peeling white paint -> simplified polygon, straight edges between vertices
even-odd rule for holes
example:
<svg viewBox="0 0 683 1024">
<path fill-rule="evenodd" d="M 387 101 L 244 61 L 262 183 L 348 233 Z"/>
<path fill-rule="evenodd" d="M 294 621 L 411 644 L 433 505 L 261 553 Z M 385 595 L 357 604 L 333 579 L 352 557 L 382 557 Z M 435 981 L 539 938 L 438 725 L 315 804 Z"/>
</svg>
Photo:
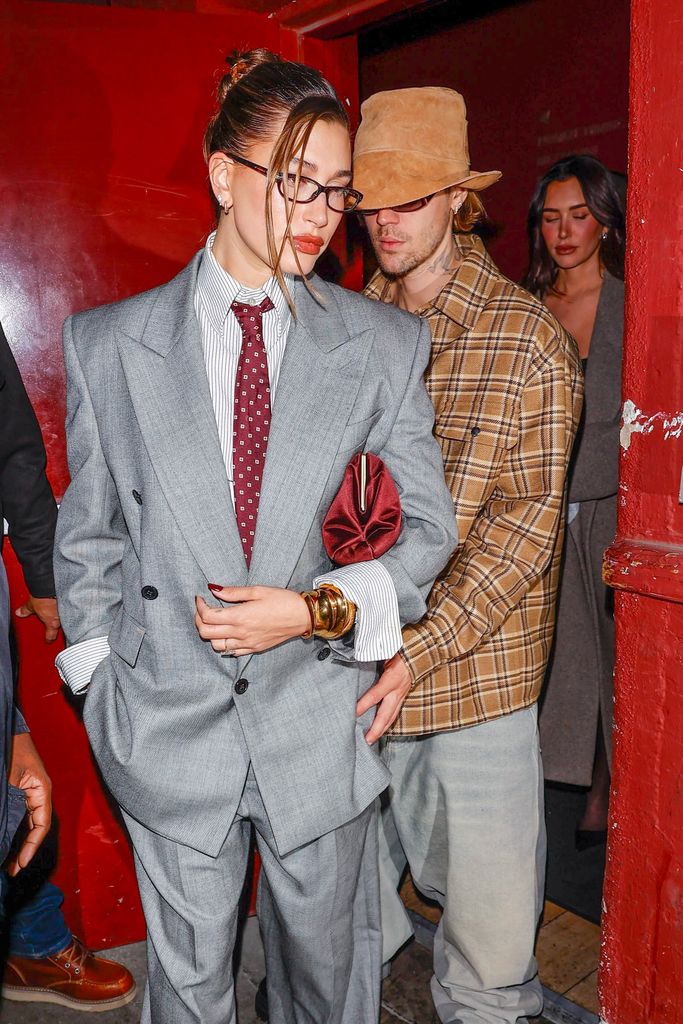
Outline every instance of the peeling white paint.
<svg viewBox="0 0 683 1024">
<path fill-rule="evenodd" d="M 667 440 L 670 438 L 679 438 L 683 429 L 683 413 L 676 413 L 673 417 L 668 417 L 663 420 L 664 435 L 664 439 Z"/>
<path fill-rule="evenodd" d="M 651 434 L 657 425 L 661 426 L 664 440 L 679 439 L 683 433 L 683 411 L 672 413 L 661 411 L 648 416 L 639 409 L 632 400 L 628 399 L 624 403 L 622 415 L 622 425 L 620 433 L 620 444 L 624 451 L 629 451 L 632 435 L 636 433 L 647 435 Z"/>
<path fill-rule="evenodd" d="M 624 451 L 628 451 L 630 446 L 632 432 L 642 432 L 643 428 L 638 421 L 642 414 L 631 400 L 627 399 L 624 403 L 622 415 L 622 425 L 620 433 L 620 445 Z"/>
<path fill-rule="evenodd" d="M 620 491 L 618 499 L 619 505 L 621 508 L 625 508 L 627 505 L 628 486 L 625 482 L 621 481 L 619 483 L 619 491 Z"/>
</svg>

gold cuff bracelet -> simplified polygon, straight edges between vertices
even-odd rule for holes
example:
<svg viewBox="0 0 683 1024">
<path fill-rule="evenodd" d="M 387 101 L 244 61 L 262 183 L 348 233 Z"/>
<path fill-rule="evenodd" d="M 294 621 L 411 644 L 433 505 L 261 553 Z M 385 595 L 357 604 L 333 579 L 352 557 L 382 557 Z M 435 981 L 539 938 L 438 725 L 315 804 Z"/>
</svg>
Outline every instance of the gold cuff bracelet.
<svg viewBox="0 0 683 1024">
<path fill-rule="evenodd" d="M 302 636 L 307 639 L 312 635 L 328 640 L 338 639 L 350 631 L 354 624 L 356 613 L 356 605 L 345 598 L 341 591 L 335 586 L 325 582 L 319 588 L 301 594 L 307 605 L 311 621 L 311 628 Z"/>
</svg>

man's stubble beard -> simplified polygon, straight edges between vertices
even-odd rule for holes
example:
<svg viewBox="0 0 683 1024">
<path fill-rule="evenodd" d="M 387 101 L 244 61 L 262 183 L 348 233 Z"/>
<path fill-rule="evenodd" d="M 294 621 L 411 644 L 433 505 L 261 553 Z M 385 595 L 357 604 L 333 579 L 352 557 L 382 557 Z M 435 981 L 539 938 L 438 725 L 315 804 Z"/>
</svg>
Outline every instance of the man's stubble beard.
<svg viewBox="0 0 683 1024">
<path fill-rule="evenodd" d="M 391 255 L 380 252 L 376 254 L 380 268 L 386 277 L 397 278 L 402 278 L 415 269 L 423 262 L 423 254 L 409 254 L 400 258 L 391 258 Z"/>
<path fill-rule="evenodd" d="M 380 269 L 385 276 L 395 279 L 401 279 L 414 270 L 424 265 L 435 261 L 437 252 L 443 241 L 447 225 L 439 225 L 435 224 L 417 250 L 403 254 L 398 253 L 394 255 L 382 252 L 380 248 L 375 248 L 373 238 L 373 246 Z M 378 234 L 376 237 L 378 244 L 382 236 Z"/>
</svg>

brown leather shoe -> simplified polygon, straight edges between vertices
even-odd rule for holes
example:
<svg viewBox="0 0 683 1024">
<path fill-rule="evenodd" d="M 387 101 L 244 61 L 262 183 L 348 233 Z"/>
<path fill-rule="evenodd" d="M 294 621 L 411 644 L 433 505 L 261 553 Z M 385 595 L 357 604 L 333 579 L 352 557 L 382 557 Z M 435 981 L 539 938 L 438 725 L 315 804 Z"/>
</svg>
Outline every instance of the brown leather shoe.
<svg viewBox="0 0 683 1024">
<path fill-rule="evenodd" d="M 71 945 L 63 951 L 50 957 L 35 959 L 17 956 L 9 956 L 6 963 L 1 994 L 7 999 L 17 1001 L 54 1003 L 82 1011 L 97 1012 L 121 1007 L 132 1001 L 136 992 L 136 984 L 130 972 L 121 964 L 105 959 L 90 952 L 75 936 Z"/>
</svg>

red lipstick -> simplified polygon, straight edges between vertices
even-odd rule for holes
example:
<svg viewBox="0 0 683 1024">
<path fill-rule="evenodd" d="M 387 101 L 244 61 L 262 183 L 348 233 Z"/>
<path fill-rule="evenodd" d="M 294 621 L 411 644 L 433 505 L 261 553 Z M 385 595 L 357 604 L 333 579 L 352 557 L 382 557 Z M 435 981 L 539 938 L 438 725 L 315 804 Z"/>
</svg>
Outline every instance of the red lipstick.
<svg viewBox="0 0 683 1024">
<path fill-rule="evenodd" d="M 305 235 L 294 236 L 294 243 L 297 250 L 304 253 L 314 255 L 318 255 L 324 243 L 323 239 L 319 237 L 305 234 Z"/>
</svg>

